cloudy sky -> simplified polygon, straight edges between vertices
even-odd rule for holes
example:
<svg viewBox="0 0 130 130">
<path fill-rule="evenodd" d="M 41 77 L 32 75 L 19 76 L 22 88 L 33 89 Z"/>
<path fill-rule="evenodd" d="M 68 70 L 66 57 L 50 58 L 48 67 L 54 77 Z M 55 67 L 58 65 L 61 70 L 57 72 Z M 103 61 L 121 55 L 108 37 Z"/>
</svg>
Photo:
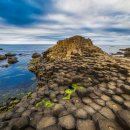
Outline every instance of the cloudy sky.
<svg viewBox="0 0 130 130">
<path fill-rule="evenodd" d="M 126 44 L 130 45 L 130 0 L 0 0 L 0 44 L 39 44 L 54 43 L 58 40 L 75 35 L 80 35 L 91 38 L 96 44 L 109 44 L 113 45 L 116 44 L 120 44 L 124 45 Z"/>
</svg>

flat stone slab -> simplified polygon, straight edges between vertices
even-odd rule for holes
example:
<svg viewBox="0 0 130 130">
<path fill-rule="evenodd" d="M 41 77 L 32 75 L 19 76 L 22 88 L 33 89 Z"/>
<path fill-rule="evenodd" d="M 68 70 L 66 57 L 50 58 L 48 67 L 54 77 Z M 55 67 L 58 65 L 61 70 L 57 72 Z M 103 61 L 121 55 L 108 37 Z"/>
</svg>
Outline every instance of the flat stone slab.
<svg viewBox="0 0 130 130">
<path fill-rule="evenodd" d="M 114 119 L 115 117 L 114 113 L 111 111 L 112 110 L 106 107 L 103 107 L 99 112 L 104 116 L 109 119 Z"/>
<path fill-rule="evenodd" d="M 94 101 L 99 105 L 104 107 L 105 105 L 105 101 L 101 99 L 95 99 Z"/>
<path fill-rule="evenodd" d="M 82 98 L 83 103 L 87 105 L 88 104 L 92 103 L 92 99 L 88 97 L 83 97 L 85 98 Z"/>
<path fill-rule="evenodd" d="M 117 112 L 117 116 L 119 120 L 123 126 L 130 129 L 130 111 L 126 110 L 122 110 Z"/>
<path fill-rule="evenodd" d="M 113 120 L 98 120 L 98 126 L 99 130 L 124 130 L 117 124 L 118 123 Z"/>
<path fill-rule="evenodd" d="M 57 125 L 53 125 L 48 127 L 43 129 L 44 130 L 61 130 L 63 129 L 59 126 Z"/>
<path fill-rule="evenodd" d="M 122 106 L 112 101 L 108 101 L 107 103 L 106 101 L 106 106 L 113 110 L 114 112 L 124 109 L 121 107 Z"/>
<path fill-rule="evenodd" d="M 102 115 L 99 113 L 95 113 L 92 117 L 93 120 L 96 124 L 98 120 L 105 120 L 106 118 Z"/>
<path fill-rule="evenodd" d="M 93 108 L 89 106 L 85 106 L 84 109 L 91 115 L 92 115 L 96 112 Z"/>
<path fill-rule="evenodd" d="M 48 117 L 43 117 L 37 125 L 37 129 L 40 130 L 44 129 L 45 128 L 55 124 L 56 122 L 56 121 L 55 117 L 51 116 L 46 116 Z"/>
<path fill-rule="evenodd" d="M 81 109 L 76 110 L 74 114 L 74 115 L 76 118 L 85 119 L 88 117 L 88 113 L 83 109 L 79 108 Z"/>
<path fill-rule="evenodd" d="M 77 130 L 96 130 L 94 123 L 92 120 L 77 120 Z"/>
<path fill-rule="evenodd" d="M 130 109 L 130 101 L 125 101 L 124 104 L 124 106 L 128 109 Z"/>
<path fill-rule="evenodd" d="M 95 110 L 96 110 L 96 111 L 101 109 L 101 106 L 93 102 L 93 103 L 88 104 Z"/>
<path fill-rule="evenodd" d="M 130 101 L 130 95 L 126 94 L 122 94 L 121 96 L 126 100 Z"/>
<path fill-rule="evenodd" d="M 111 100 L 111 98 L 110 97 L 106 95 L 102 95 L 101 98 L 102 100 L 107 101 Z"/>
<path fill-rule="evenodd" d="M 113 95 L 112 98 L 112 100 L 120 104 L 122 104 L 124 102 L 123 98 L 117 95 Z"/>
<path fill-rule="evenodd" d="M 59 120 L 59 125 L 64 128 L 68 130 L 74 129 L 75 127 L 75 123 L 76 125 L 74 117 L 72 115 L 68 115 L 66 116 L 60 117 Z"/>
<path fill-rule="evenodd" d="M 121 87 L 123 91 L 124 91 L 128 94 L 130 94 L 130 86 L 128 85 L 122 85 Z"/>
</svg>

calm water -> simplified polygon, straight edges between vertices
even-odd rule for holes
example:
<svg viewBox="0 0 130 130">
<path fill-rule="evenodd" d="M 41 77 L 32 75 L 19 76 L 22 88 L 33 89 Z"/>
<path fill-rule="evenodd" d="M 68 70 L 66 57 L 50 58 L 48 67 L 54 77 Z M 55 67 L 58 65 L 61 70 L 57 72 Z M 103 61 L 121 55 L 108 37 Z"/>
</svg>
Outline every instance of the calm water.
<svg viewBox="0 0 130 130">
<path fill-rule="evenodd" d="M 5 101 L 6 100 L 10 97 L 12 96 L 21 97 L 26 93 L 31 90 L 35 90 L 34 89 L 36 85 L 36 78 L 34 74 L 28 71 L 28 69 L 27 65 L 29 62 L 31 58 L 31 55 L 35 52 L 42 52 L 46 50 L 48 48 L 52 46 L 53 45 L 0 45 L 0 48 L 2 48 L 5 50 L 0 50 L 0 54 L 4 54 L 9 52 L 17 54 L 22 54 L 22 56 L 17 55 L 19 62 L 15 64 L 10 66 L 7 68 L 2 68 L 0 67 L 0 103 Z M 125 48 L 130 47 L 130 46 L 108 46 L 102 45 L 104 46 L 98 46 L 100 47 L 105 51 L 108 53 L 114 53 L 118 51 L 120 50 L 118 49 Z M 5 64 L 8 62 L 6 60 L 0 62 L 0 66 Z"/>
<path fill-rule="evenodd" d="M 18 59 L 19 61 L 19 62 L 13 65 L 11 65 L 7 68 L 2 68 L 0 67 L 0 103 L 5 101 L 6 100 L 10 97 L 15 96 L 20 98 L 21 97 L 26 93 L 29 91 L 31 91 L 35 88 L 36 84 L 36 78 L 34 74 L 28 71 L 28 69 L 27 65 L 29 62 L 31 58 L 31 55 L 35 52 L 39 52 L 41 53 L 51 46 L 53 45 L 0 45 L 0 48 L 3 48 L 3 50 L 0 50 L 0 54 L 4 54 L 9 52 L 17 54 Z M 0 61 L 0 66 L 6 64 L 8 64 L 7 63 L 6 59 L 5 61 Z M 19 56 L 18 54 L 22 54 L 22 56 Z"/>
<path fill-rule="evenodd" d="M 117 45 L 113 46 L 107 45 L 97 45 L 104 50 L 106 52 L 110 54 L 113 53 L 115 53 L 121 50 L 118 49 L 121 49 L 130 48 L 130 45 Z"/>
</svg>

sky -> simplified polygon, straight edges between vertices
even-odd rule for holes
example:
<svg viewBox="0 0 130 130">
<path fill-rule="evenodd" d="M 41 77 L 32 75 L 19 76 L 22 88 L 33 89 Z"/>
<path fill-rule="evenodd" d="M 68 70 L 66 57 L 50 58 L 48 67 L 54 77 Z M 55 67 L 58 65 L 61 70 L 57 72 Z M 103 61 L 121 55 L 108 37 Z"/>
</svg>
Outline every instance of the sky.
<svg viewBox="0 0 130 130">
<path fill-rule="evenodd" d="M 0 44 L 50 44 L 55 43 L 59 40 L 70 37 L 75 35 L 79 35 L 83 36 L 87 38 L 91 38 L 95 44 L 108 45 L 130 45 L 130 0 L 0 0 Z"/>
</svg>

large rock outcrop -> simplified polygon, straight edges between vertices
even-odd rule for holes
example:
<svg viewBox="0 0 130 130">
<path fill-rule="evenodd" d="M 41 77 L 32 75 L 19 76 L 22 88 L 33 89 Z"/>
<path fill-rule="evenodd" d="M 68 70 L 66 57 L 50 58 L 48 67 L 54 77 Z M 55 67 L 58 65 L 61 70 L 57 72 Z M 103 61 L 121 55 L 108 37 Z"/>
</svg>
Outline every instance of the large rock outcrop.
<svg viewBox="0 0 130 130">
<path fill-rule="evenodd" d="M 80 36 L 73 36 L 73 37 L 65 39 L 66 40 L 61 40 L 57 42 L 57 45 L 53 46 L 55 47 L 50 48 L 46 51 L 43 54 L 43 55 L 45 59 L 50 61 L 59 60 L 67 60 L 71 58 L 71 56 L 75 54 L 82 55 L 83 55 L 85 51 L 86 53 L 87 51 L 88 55 L 90 55 L 94 53 L 104 53 L 101 49 L 93 45 L 93 44 L 90 38 L 86 39 L 84 37 Z"/>
</svg>

